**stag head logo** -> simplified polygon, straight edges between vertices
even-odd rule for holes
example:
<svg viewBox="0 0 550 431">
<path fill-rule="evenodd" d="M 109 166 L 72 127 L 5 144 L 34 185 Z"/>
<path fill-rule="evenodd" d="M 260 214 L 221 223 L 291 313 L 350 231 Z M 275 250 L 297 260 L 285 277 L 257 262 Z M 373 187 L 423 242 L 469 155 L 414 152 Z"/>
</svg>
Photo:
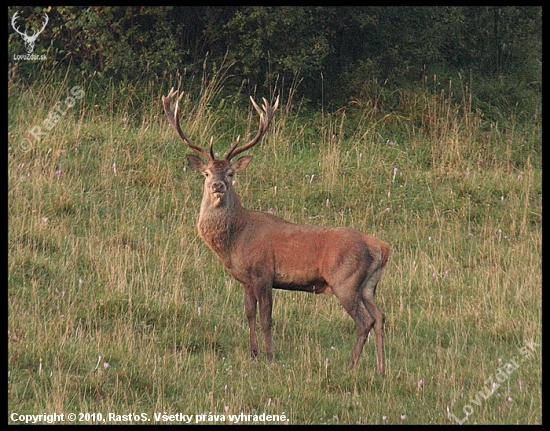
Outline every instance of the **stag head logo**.
<svg viewBox="0 0 550 431">
<path fill-rule="evenodd" d="M 18 17 L 18 12 L 16 11 L 12 19 L 12 26 L 16 32 L 21 35 L 25 44 L 25 47 L 28 54 L 32 54 L 34 50 L 35 43 L 38 37 L 42 32 L 45 28 L 49 20 L 48 15 L 44 13 L 45 17 L 45 21 L 41 29 L 37 31 L 35 30 L 31 36 L 27 35 L 26 31 L 22 33 L 16 26 L 16 21 Z"/>
</svg>

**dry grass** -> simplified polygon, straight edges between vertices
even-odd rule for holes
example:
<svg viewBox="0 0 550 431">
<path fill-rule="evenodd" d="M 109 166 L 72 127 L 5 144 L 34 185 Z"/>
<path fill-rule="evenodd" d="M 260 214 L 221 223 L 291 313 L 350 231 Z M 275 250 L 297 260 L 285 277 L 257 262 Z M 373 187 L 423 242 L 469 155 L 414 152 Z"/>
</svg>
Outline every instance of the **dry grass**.
<svg viewBox="0 0 550 431">
<path fill-rule="evenodd" d="M 229 415 L 284 414 L 290 423 L 455 423 L 469 413 L 467 423 L 542 423 L 541 346 L 534 346 L 529 357 L 522 350 L 530 340 L 542 344 L 541 266 L 541 172 L 539 128 L 489 126 L 469 111 L 467 101 L 445 101 L 447 96 L 417 96 L 415 118 L 386 116 L 382 122 L 356 111 L 303 119 L 287 105 L 254 153 L 253 164 L 237 180 L 237 189 L 245 207 L 268 211 L 296 222 L 352 226 L 382 238 L 392 245 L 392 257 L 378 291 L 378 302 L 387 319 L 387 376 L 375 376 L 374 343 L 367 343 L 357 371 L 345 371 L 355 336 L 354 323 L 333 297 L 278 291 L 274 292 L 274 342 L 276 363 L 249 359 L 242 289 L 220 266 L 210 251 L 199 240 L 195 230 L 202 180 L 191 169 L 182 169 L 185 150 L 170 130 L 162 112 L 160 97 L 172 85 L 155 82 L 145 87 L 143 99 L 113 86 L 103 104 L 93 82 L 78 83 L 86 93 L 39 142 L 22 141 L 72 88 L 67 79 L 44 79 L 29 89 L 10 83 L 8 174 L 8 422 L 13 423 L 25 414 L 82 413 L 83 422 L 103 422 L 110 414 L 146 413 L 153 424 L 156 412 L 191 414 L 194 422 L 205 412 L 205 422 L 230 422 Z M 211 136 L 221 137 L 215 148 L 222 153 L 239 133 L 245 138 L 256 131 L 257 121 L 252 109 L 237 108 L 238 102 L 216 110 L 220 76 L 205 79 L 198 101 L 187 100 L 182 125 L 195 142 L 207 146 Z M 502 377 L 503 366 L 515 359 L 519 366 Z M 478 394 L 493 383 L 498 384 L 487 397 Z M 511 148 L 508 142 L 521 143 L 523 149 Z M 459 107 L 458 118 L 450 104 Z"/>
</svg>

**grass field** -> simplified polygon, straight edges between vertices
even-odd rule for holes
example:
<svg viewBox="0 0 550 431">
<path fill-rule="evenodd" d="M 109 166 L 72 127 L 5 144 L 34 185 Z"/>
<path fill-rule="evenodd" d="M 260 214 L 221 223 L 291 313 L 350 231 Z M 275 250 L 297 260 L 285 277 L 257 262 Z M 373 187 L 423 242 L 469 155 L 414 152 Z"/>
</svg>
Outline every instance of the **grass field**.
<svg viewBox="0 0 550 431">
<path fill-rule="evenodd" d="M 260 359 L 250 360 L 243 290 L 199 239 L 196 230 L 203 178 L 184 164 L 188 150 L 170 128 L 162 110 L 161 98 L 176 81 L 146 81 L 139 90 L 129 84 L 102 88 L 93 79 L 55 78 L 45 73 L 28 87 L 11 75 L 8 90 L 8 423 L 52 420 L 91 423 L 150 423 L 421 424 L 533 424 L 542 422 L 542 199 L 541 122 L 537 117 L 522 121 L 490 122 L 472 107 L 467 92 L 456 98 L 450 88 L 403 95 L 401 112 L 381 115 L 359 102 L 335 113 L 308 113 L 286 93 L 267 136 L 250 152 L 255 157 L 248 169 L 237 177 L 236 189 L 245 208 L 271 212 L 293 222 L 355 227 L 391 244 L 392 254 L 377 292 L 377 303 L 386 315 L 386 376 L 375 375 L 375 342 L 368 340 L 356 371 L 345 370 L 356 335 L 353 321 L 333 296 L 274 291 L 274 364 L 266 362 L 262 337 Z M 183 108 L 182 128 L 196 143 L 207 146 L 213 136 L 216 151 L 223 155 L 237 135 L 248 138 L 257 131 L 258 120 L 244 93 L 220 100 L 221 76 L 211 76 L 193 93 L 189 93 Z"/>
</svg>

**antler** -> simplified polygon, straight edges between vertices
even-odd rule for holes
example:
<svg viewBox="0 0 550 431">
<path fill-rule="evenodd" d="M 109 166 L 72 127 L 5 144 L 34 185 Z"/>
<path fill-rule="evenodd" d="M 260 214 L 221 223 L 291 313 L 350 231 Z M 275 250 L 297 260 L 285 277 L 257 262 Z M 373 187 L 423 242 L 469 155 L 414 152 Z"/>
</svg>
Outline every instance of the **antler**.
<svg viewBox="0 0 550 431">
<path fill-rule="evenodd" d="M 23 33 L 17 28 L 15 24 L 18 17 L 18 11 L 16 11 L 13 16 L 12 19 L 12 26 L 16 32 L 20 34 L 20 35 L 24 37 L 28 37 L 26 34 L 26 33 L 27 32 Z"/>
<path fill-rule="evenodd" d="M 231 145 L 231 147 L 225 157 L 228 162 L 235 156 L 257 144 L 267 130 L 276 110 L 277 110 L 279 102 L 279 96 L 272 107 L 265 98 L 262 98 L 263 102 L 262 108 L 264 112 L 263 112 L 250 95 L 250 99 L 254 107 L 260 116 L 260 123 L 257 135 L 248 143 L 236 149 L 239 139 Z"/>
<path fill-rule="evenodd" d="M 175 105 L 173 109 L 171 107 L 171 101 L 179 92 L 172 87 L 168 95 L 162 97 L 163 106 L 168 120 L 172 127 L 183 141 L 192 149 L 209 160 L 214 160 L 215 158 L 212 147 L 212 140 L 208 152 L 204 149 L 196 145 L 188 138 L 183 133 L 179 124 L 179 103 L 183 96 L 183 92 L 177 97 Z M 263 102 L 262 109 L 258 106 L 252 97 L 250 97 L 252 104 L 260 116 L 260 123 L 257 135 L 248 143 L 236 149 L 239 139 L 231 145 L 230 149 L 226 155 L 225 160 L 229 161 L 235 156 L 257 144 L 267 130 L 280 101 L 278 96 L 273 106 L 271 106 L 264 97 Z"/>
<path fill-rule="evenodd" d="M 172 88 L 167 96 L 162 96 L 163 107 L 170 124 L 179 136 L 190 148 L 209 160 L 214 160 L 214 155 L 212 149 L 212 141 L 210 145 L 210 153 L 204 149 L 194 144 L 190 139 L 185 136 L 180 127 L 179 122 L 179 103 L 184 95 L 183 91 L 177 98 L 174 109 L 171 108 L 171 100 L 176 96 L 178 91 Z"/>
<path fill-rule="evenodd" d="M 49 20 L 48 14 L 44 14 L 45 16 L 45 20 L 44 24 L 41 29 L 37 31 L 37 30 L 34 31 L 32 36 L 27 35 L 26 31 L 22 32 L 17 28 L 15 24 L 18 17 L 18 11 L 16 11 L 12 18 L 12 26 L 17 33 L 18 33 L 26 39 L 24 40 L 36 40 L 36 39 L 40 33 L 44 30 Z"/>
</svg>

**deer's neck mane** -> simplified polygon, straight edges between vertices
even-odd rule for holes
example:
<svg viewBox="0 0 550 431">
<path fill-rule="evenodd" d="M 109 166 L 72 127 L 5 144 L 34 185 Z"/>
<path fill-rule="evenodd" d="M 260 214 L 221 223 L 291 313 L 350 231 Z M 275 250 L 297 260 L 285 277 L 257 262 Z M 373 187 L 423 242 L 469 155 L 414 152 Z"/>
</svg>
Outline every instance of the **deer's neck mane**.
<svg viewBox="0 0 550 431">
<path fill-rule="evenodd" d="M 233 191 L 233 196 L 225 196 L 221 203 L 216 204 L 207 196 L 203 197 L 198 224 L 198 228 L 199 234 L 202 239 L 228 267 L 230 264 L 229 254 L 237 237 L 243 229 L 248 219 L 248 211 L 242 207 L 238 198 Z"/>
</svg>

